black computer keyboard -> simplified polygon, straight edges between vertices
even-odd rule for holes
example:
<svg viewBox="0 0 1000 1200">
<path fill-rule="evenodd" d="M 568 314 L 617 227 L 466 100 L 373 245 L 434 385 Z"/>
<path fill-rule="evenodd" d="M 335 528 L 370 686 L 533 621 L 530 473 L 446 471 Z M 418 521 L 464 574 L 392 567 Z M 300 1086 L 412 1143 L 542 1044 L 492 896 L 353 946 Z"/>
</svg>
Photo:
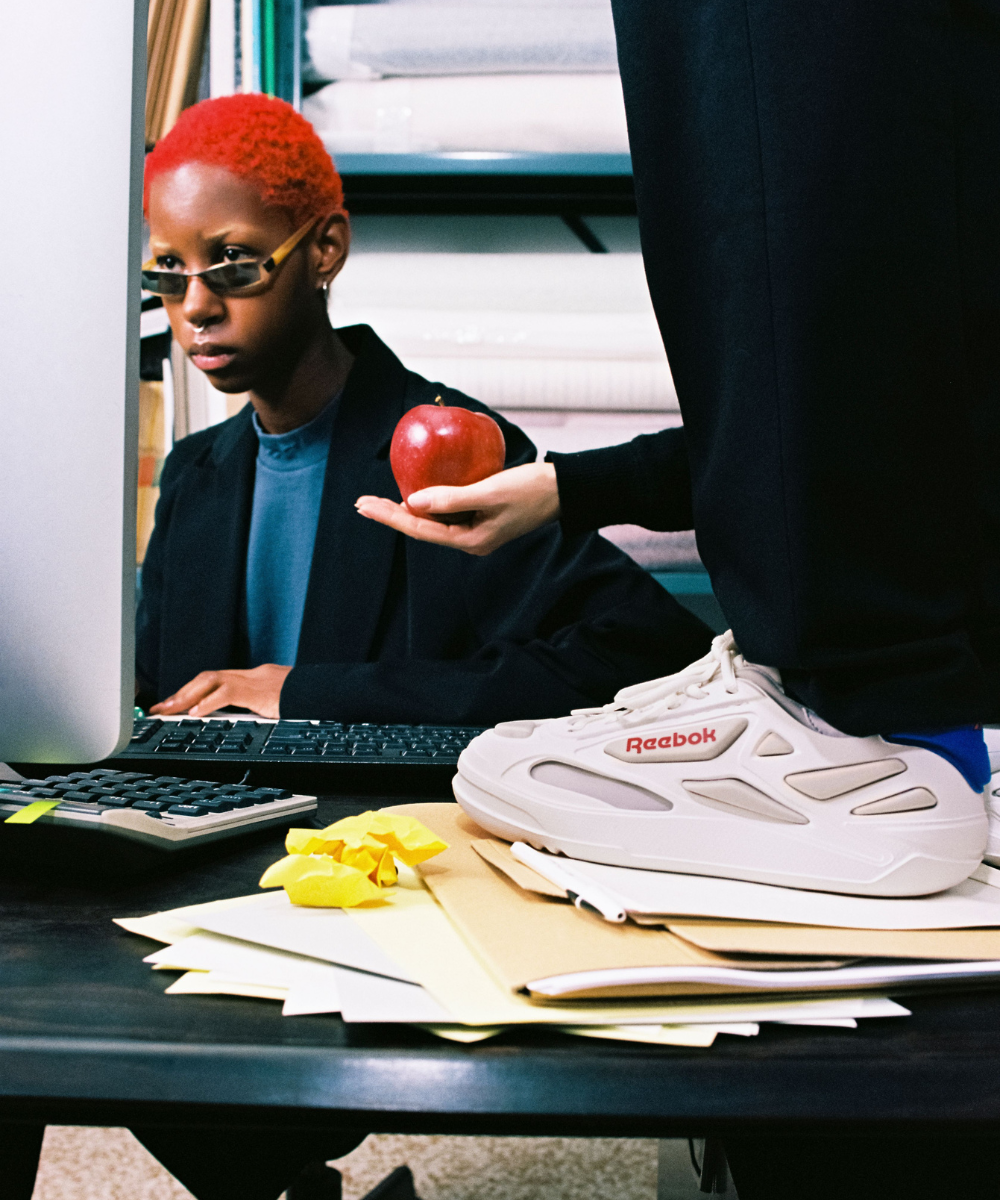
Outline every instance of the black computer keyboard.
<svg viewBox="0 0 1000 1200">
<path fill-rule="evenodd" d="M 307 825 L 317 806 L 316 797 L 294 794 L 288 789 L 187 779 L 174 775 L 97 769 L 0 782 L 0 837 L 6 850 L 53 847 L 61 837 L 85 856 L 108 848 L 108 838 L 132 848 L 119 847 L 124 860 L 140 865 L 145 860 L 135 852 L 141 847 L 159 852 L 184 850 L 298 820 Z M 30 824 L 8 824 L 9 820 L 37 802 L 56 802 L 55 806 L 37 816 Z"/>
<path fill-rule="evenodd" d="M 229 716 L 209 718 L 137 718 L 130 744 L 112 763 L 155 774 L 167 771 L 184 776 L 208 774 L 217 779 L 240 779 L 249 769 L 251 782 L 258 785 L 274 784 L 320 794 L 350 791 L 425 794 L 439 794 L 454 774 L 459 754 L 484 728 L 463 726 L 343 723 L 329 721 L 269 720 L 251 717 Z"/>
</svg>

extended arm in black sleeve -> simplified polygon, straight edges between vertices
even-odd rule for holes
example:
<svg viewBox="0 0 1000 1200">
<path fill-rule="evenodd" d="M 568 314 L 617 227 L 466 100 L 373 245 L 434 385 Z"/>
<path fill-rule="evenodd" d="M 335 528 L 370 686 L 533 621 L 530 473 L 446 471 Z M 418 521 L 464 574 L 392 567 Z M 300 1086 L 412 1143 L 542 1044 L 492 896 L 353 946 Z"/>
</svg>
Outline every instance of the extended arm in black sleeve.
<svg viewBox="0 0 1000 1200">
<path fill-rule="evenodd" d="M 555 466 L 560 502 L 560 520 L 564 533 L 570 536 L 615 524 L 634 524 L 658 531 L 693 529 L 690 473 L 683 427 L 676 427 L 636 438 L 621 445 L 569 454 L 549 453 L 545 458 Z"/>
</svg>

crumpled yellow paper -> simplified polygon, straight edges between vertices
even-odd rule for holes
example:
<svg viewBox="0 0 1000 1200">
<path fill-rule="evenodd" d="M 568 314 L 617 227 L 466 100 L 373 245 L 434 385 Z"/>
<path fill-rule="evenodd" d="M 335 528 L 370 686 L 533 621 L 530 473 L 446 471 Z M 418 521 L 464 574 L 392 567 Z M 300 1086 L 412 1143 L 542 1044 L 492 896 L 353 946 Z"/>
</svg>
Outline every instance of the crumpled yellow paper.
<svg viewBox="0 0 1000 1200">
<path fill-rule="evenodd" d="M 261 888 L 283 886 L 293 904 L 322 907 L 353 907 L 381 899 L 385 888 L 397 882 L 394 857 L 412 867 L 448 848 L 447 844 L 413 817 L 369 812 L 358 816 L 345 818 L 322 830 L 290 829 L 286 837 L 287 857 L 269 867 L 260 880 Z"/>
</svg>

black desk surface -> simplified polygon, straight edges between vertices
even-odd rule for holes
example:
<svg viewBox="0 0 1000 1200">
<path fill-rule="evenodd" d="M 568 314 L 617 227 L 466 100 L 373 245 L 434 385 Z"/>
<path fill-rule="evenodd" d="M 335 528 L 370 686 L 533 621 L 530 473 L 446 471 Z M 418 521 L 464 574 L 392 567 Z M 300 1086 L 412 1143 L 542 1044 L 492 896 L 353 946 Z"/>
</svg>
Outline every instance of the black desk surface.
<svg viewBox="0 0 1000 1200">
<path fill-rule="evenodd" d="M 770 1125 L 886 1130 L 934 1121 L 971 1128 L 1000 1120 L 1000 994 L 988 992 L 908 998 L 913 1018 L 867 1021 L 857 1030 L 765 1027 L 757 1038 L 720 1037 L 711 1049 L 652 1047 L 569 1037 L 540 1029 L 519 1030 L 480 1045 L 460 1046 L 402 1026 L 345 1026 L 336 1015 L 284 1018 L 275 1002 L 229 997 L 165 996 L 171 976 L 141 962 L 155 945 L 114 926 L 110 919 L 253 892 L 263 868 L 281 854 L 281 836 L 221 852 L 213 864 L 145 881 L 103 886 L 35 879 L 0 878 L 0 1118 L 74 1124 L 239 1123 L 263 1126 L 348 1123 L 373 1131 L 640 1136 L 674 1136 Z M 325 800 L 320 813 L 330 821 L 372 805 Z"/>
</svg>

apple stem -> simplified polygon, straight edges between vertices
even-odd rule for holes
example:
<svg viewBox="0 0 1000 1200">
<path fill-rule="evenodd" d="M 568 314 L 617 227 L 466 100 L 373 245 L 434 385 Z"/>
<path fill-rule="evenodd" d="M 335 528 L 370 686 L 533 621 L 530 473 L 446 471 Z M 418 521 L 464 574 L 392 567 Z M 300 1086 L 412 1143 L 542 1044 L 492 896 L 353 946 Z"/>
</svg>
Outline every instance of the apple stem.
<svg viewBox="0 0 1000 1200">
<path fill-rule="evenodd" d="M 435 399 L 435 403 L 440 406 L 444 407 L 445 406 L 441 395 L 438 395 Z"/>
</svg>

